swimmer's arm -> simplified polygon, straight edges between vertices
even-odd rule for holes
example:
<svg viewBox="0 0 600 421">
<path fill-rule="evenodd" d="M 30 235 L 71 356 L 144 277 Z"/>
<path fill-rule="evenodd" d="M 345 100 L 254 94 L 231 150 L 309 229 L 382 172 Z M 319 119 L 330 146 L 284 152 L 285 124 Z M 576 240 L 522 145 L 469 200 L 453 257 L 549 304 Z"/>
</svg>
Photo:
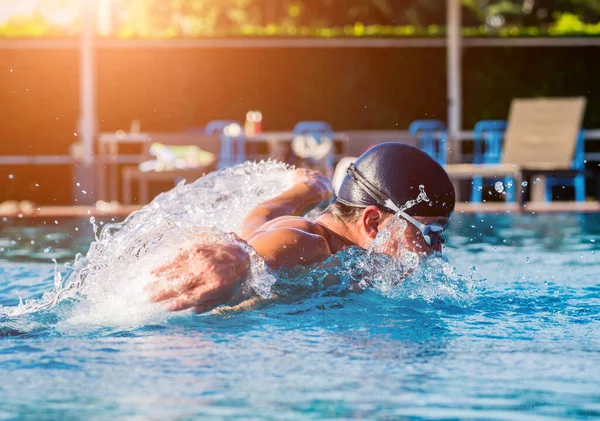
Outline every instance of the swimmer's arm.
<svg viewBox="0 0 600 421">
<path fill-rule="evenodd" d="M 276 218 L 283 216 L 300 216 L 306 213 L 322 202 L 330 199 L 332 195 L 332 190 L 331 185 L 328 179 L 318 172 L 304 169 L 298 169 L 295 174 L 296 181 L 293 187 L 272 199 L 262 203 L 256 207 L 247 215 L 242 224 L 242 238 L 246 239 L 264 224 Z"/>
</svg>

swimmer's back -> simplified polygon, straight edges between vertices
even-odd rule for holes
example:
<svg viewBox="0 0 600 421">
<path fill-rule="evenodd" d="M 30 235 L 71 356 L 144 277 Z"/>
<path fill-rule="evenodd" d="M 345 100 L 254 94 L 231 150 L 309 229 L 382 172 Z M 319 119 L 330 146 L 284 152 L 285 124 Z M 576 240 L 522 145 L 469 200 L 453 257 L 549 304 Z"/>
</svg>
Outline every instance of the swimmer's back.
<svg viewBox="0 0 600 421">
<path fill-rule="evenodd" d="M 327 238 L 327 232 L 322 226 L 305 218 L 294 216 L 282 216 L 264 224 L 247 238 L 248 243 L 261 255 L 269 266 L 274 267 L 301 265 L 308 265 L 322 261 L 332 254 Z"/>
</svg>

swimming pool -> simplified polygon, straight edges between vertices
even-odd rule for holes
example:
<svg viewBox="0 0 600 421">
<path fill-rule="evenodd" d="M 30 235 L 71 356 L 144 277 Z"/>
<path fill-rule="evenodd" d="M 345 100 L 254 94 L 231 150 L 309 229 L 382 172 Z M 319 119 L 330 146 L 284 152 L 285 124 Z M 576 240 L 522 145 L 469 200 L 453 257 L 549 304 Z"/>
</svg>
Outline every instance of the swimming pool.
<svg viewBox="0 0 600 421">
<path fill-rule="evenodd" d="M 0 419 L 336 419 L 588 419 L 600 417 L 600 218 L 600 214 L 490 215 L 458 215 L 454 218 L 448 238 L 447 256 L 458 272 L 466 274 L 475 267 L 473 290 L 460 300 L 443 293 L 428 295 L 418 292 L 391 298 L 372 291 L 344 294 L 323 289 L 300 297 L 296 302 L 276 302 L 259 309 L 219 315 L 186 315 L 163 322 L 124 327 L 96 325 L 82 330 L 60 330 L 62 313 L 48 310 L 21 318 L 17 325 L 8 316 L 0 316 Z M 1 221 L 0 250 L 0 305 L 15 306 L 21 297 L 38 296 L 52 287 L 54 268 L 51 257 L 65 263 L 94 238 L 88 220 L 50 221 L 33 226 L 25 220 Z"/>
</svg>

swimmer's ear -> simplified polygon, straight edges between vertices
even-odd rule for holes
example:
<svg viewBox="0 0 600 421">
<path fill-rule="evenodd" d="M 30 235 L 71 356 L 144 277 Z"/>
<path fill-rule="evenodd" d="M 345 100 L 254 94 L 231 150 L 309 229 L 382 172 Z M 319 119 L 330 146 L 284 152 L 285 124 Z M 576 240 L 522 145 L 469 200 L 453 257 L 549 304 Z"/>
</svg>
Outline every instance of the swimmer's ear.
<svg viewBox="0 0 600 421">
<path fill-rule="evenodd" d="M 363 212 L 361 218 L 362 227 L 365 233 L 369 238 L 374 239 L 379 232 L 379 228 L 384 220 L 386 216 L 386 214 L 376 206 L 368 206 Z"/>
</svg>

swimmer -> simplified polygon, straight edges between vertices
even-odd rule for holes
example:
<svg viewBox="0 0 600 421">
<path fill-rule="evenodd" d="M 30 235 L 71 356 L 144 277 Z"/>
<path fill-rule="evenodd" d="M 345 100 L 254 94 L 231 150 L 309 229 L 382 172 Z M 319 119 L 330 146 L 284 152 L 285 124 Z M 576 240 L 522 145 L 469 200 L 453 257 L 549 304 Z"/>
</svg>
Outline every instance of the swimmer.
<svg viewBox="0 0 600 421">
<path fill-rule="evenodd" d="M 407 228 L 399 238 L 393 238 L 389 254 L 399 247 L 424 255 L 442 251 L 443 233 L 449 223 L 455 204 L 454 188 L 445 170 L 427 154 L 413 147 L 399 143 L 383 143 L 368 150 L 349 168 L 337 196 L 314 222 L 303 217 L 309 211 L 332 197 L 331 183 L 318 172 L 304 169 L 296 169 L 294 186 L 276 197 L 257 206 L 244 218 L 241 239 L 255 249 L 268 266 L 274 269 L 298 265 L 311 265 L 321 262 L 343 249 L 352 246 L 368 249 L 377 235 L 394 216 L 406 220 Z M 197 312 L 205 312 L 230 301 L 242 281 L 247 278 L 250 266 L 248 255 L 240 245 L 200 244 L 183 253 L 173 261 L 154 272 L 160 278 L 148 287 L 153 302 L 164 302 L 169 310 L 176 311 L 192 308 Z M 420 201 L 404 210 L 403 206 L 410 201 L 417 201 L 421 194 L 419 186 L 423 186 L 429 201 Z M 182 280 L 175 285 L 169 281 L 176 278 Z"/>
</svg>

